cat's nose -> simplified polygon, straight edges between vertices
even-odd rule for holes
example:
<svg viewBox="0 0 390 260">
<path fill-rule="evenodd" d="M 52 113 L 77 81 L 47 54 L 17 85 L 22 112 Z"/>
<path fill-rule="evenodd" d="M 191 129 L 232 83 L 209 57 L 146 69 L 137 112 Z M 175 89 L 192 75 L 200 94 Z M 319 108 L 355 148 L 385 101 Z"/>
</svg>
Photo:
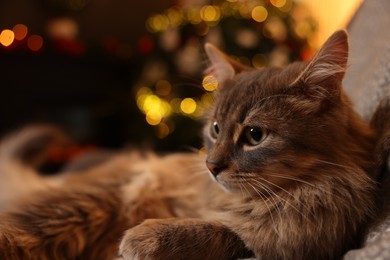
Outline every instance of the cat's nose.
<svg viewBox="0 0 390 260">
<path fill-rule="evenodd" d="M 213 175 L 215 177 L 217 177 L 220 173 L 220 172 L 226 168 L 226 166 L 222 163 L 218 163 L 214 162 L 206 161 L 206 165 L 207 167 Z"/>
</svg>

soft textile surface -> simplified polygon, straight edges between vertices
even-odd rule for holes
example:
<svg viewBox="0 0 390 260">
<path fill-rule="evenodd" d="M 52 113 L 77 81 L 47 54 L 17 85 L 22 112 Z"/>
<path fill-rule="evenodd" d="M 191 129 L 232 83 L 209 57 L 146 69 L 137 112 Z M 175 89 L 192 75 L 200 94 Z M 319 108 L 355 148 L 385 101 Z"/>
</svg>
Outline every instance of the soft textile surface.
<svg viewBox="0 0 390 260">
<path fill-rule="evenodd" d="M 357 111 L 368 121 L 376 109 L 380 101 L 384 98 L 390 99 L 390 19 L 388 12 L 390 9 L 390 1 L 386 0 L 365 0 L 353 18 L 348 27 L 350 38 L 350 66 L 347 72 L 344 82 L 344 86 L 348 94 L 351 98 Z M 344 259 L 348 260 L 359 259 L 390 259 L 390 210 L 385 210 L 384 220 L 380 221 L 379 225 L 372 229 L 368 236 L 364 247 L 356 250 L 352 250 L 345 255 Z M 387 168 L 383 174 L 384 178 L 382 181 L 384 193 L 383 191 L 384 208 L 390 208 L 390 160 L 388 159 Z"/>
</svg>

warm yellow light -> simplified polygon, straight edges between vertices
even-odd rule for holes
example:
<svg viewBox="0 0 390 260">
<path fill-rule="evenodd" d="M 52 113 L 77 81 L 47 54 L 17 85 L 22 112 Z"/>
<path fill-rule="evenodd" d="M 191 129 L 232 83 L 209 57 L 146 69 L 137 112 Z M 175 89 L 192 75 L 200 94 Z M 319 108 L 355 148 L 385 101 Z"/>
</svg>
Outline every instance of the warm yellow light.
<svg viewBox="0 0 390 260">
<path fill-rule="evenodd" d="M 159 110 L 161 103 L 161 101 L 159 97 L 155 95 L 148 95 L 145 99 L 142 107 L 144 111 Z"/>
<path fill-rule="evenodd" d="M 138 97 L 143 99 L 139 101 L 140 109 L 145 113 L 154 112 L 159 113 L 161 117 L 165 116 L 169 116 L 171 112 L 171 109 L 169 105 L 166 101 L 159 98 L 158 96 L 154 95 L 146 95 L 146 97 L 142 96 Z"/>
<path fill-rule="evenodd" d="M 186 114 L 190 114 L 194 113 L 197 107 L 197 105 L 194 99 L 190 98 L 186 98 L 181 101 L 180 106 L 181 110 Z"/>
<path fill-rule="evenodd" d="M 171 8 L 167 10 L 167 16 L 171 25 L 176 26 L 180 26 L 183 21 L 183 16 L 182 12 L 179 9 Z"/>
<path fill-rule="evenodd" d="M 239 5 L 239 14 L 243 17 L 247 19 L 250 19 L 251 15 L 251 11 L 252 11 L 250 6 L 246 5 Z"/>
<path fill-rule="evenodd" d="M 160 114 L 156 111 L 151 111 L 146 114 L 146 120 L 149 125 L 157 125 L 161 122 L 162 118 Z"/>
<path fill-rule="evenodd" d="M 164 80 L 161 80 L 156 83 L 156 93 L 161 96 L 166 96 L 170 94 L 171 93 L 172 87 L 170 83 L 168 81 Z"/>
<path fill-rule="evenodd" d="M 216 90 L 218 86 L 218 82 L 216 78 L 214 76 L 208 75 L 209 76 L 205 76 L 202 82 L 202 85 L 204 89 L 211 92 Z"/>
<path fill-rule="evenodd" d="M 33 35 L 28 38 L 27 43 L 28 48 L 33 51 L 38 51 L 42 48 L 43 44 L 43 38 L 41 36 L 37 35 Z"/>
<path fill-rule="evenodd" d="M 284 5 L 281 7 L 279 7 L 279 11 L 280 9 L 281 11 L 286 13 L 290 12 L 290 11 L 292 8 L 293 4 L 292 0 L 286 0 Z"/>
<path fill-rule="evenodd" d="M 286 0 L 270 0 L 271 4 L 275 6 L 276 7 L 281 8 L 286 4 Z"/>
<path fill-rule="evenodd" d="M 137 92 L 137 97 L 143 95 L 151 94 L 152 92 L 150 88 L 146 87 L 141 87 Z"/>
<path fill-rule="evenodd" d="M 200 12 L 201 19 L 207 22 L 215 22 L 219 20 L 221 15 L 219 7 L 210 5 L 203 6 Z"/>
<path fill-rule="evenodd" d="M 191 8 L 187 10 L 187 19 L 188 19 L 190 23 L 194 24 L 198 24 L 202 22 L 202 19 L 200 15 L 200 10 L 197 8 Z"/>
<path fill-rule="evenodd" d="M 74 39 L 77 37 L 79 30 L 77 22 L 71 18 L 65 17 L 63 18 L 56 18 L 52 20 L 48 23 L 47 30 L 48 34 L 51 38 L 60 39 Z"/>
<path fill-rule="evenodd" d="M 0 42 L 3 46 L 7 47 L 11 45 L 13 43 L 15 36 L 13 31 L 8 29 L 6 29 L 2 31 L 0 35 Z"/>
<path fill-rule="evenodd" d="M 27 36 L 28 30 L 27 26 L 26 26 L 22 24 L 18 24 L 13 27 L 13 31 L 15 35 L 15 39 L 18 40 L 22 40 Z"/>
<path fill-rule="evenodd" d="M 302 38 L 305 38 L 312 33 L 312 29 L 311 25 L 307 22 L 305 22 L 307 21 L 297 22 L 294 28 L 297 35 Z"/>
<path fill-rule="evenodd" d="M 255 21 L 260 22 L 262 22 L 266 20 L 268 15 L 268 12 L 266 8 L 262 6 L 256 6 L 252 11 L 252 17 Z"/>
<path fill-rule="evenodd" d="M 164 15 L 159 14 L 149 18 L 147 21 L 147 28 L 152 31 L 155 32 L 163 31 L 167 29 L 169 25 L 169 21 L 168 17 Z"/>
</svg>

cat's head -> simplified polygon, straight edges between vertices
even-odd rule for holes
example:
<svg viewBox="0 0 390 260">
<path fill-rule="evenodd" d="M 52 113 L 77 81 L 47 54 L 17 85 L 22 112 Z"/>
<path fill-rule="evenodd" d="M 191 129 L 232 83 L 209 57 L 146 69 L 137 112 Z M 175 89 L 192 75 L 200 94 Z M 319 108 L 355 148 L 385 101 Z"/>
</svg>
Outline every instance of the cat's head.
<svg viewBox="0 0 390 260">
<path fill-rule="evenodd" d="M 217 91 L 215 104 L 207 116 L 204 131 L 204 141 L 207 152 L 207 166 L 215 179 L 228 190 L 242 192 L 245 188 L 250 193 L 257 189 L 265 189 L 288 188 L 293 179 L 304 181 L 309 178 L 317 178 L 313 170 L 321 164 L 322 168 L 337 163 L 346 151 L 349 142 L 354 142 L 351 131 L 350 117 L 357 117 L 351 109 L 348 101 L 342 91 L 341 84 L 347 66 L 348 52 L 348 37 L 346 32 L 341 30 L 333 34 L 309 63 L 294 63 L 284 68 L 271 68 L 254 69 L 245 67 L 231 60 L 222 52 L 210 44 L 206 44 L 205 49 L 212 64 L 206 73 L 214 76 L 218 81 L 219 86 Z"/>
</svg>

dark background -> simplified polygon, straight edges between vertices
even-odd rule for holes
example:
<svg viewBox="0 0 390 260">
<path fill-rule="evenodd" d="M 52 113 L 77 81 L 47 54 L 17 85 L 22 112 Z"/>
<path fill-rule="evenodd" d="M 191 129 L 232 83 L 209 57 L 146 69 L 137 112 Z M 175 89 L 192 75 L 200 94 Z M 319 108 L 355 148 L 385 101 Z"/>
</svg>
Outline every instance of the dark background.
<svg viewBox="0 0 390 260">
<path fill-rule="evenodd" d="M 65 48 L 46 38 L 44 46 L 38 53 L 34 53 L 21 46 L 16 46 L 11 49 L 0 47 L 0 136 L 30 123 L 50 122 L 62 126 L 77 142 L 107 147 L 120 147 L 129 142 L 133 144 L 146 145 L 153 143 L 153 130 L 148 127 L 136 107 L 132 87 L 141 70 L 142 59 L 137 48 L 138 42 L 147 32 L 145 28 L 145 21 L 149 15 L 160 12 L 172 4 L 172 1 L 132 1 L 118 0 L 110 1 L 100 0 L 78 1 L 86 6 L 73 8 L 58 1 L 2 0 L 0 4 L 0 29 L 10 28 L 19 23 L 28 25 L 29 33 L 37 34 L 45 36 L 48 21 L 57 17 L 71 17 L 79 24 L 79 39 L 83 39 L 79 43 L 85 50 L 82 55 L 78 55 L 78 42 Z M 159 141 L 157 149 L 172 149 L 181 142 L 195 144 L 199 143 L 197 136 L 193 136 L 188 140 L 178 140 L 173 143 L 169 140 Z M 128 57 L 121 58 L 111 54 L 109 50 L 119 43 L 125 43 L 130 53 Z"/>
</svg>

